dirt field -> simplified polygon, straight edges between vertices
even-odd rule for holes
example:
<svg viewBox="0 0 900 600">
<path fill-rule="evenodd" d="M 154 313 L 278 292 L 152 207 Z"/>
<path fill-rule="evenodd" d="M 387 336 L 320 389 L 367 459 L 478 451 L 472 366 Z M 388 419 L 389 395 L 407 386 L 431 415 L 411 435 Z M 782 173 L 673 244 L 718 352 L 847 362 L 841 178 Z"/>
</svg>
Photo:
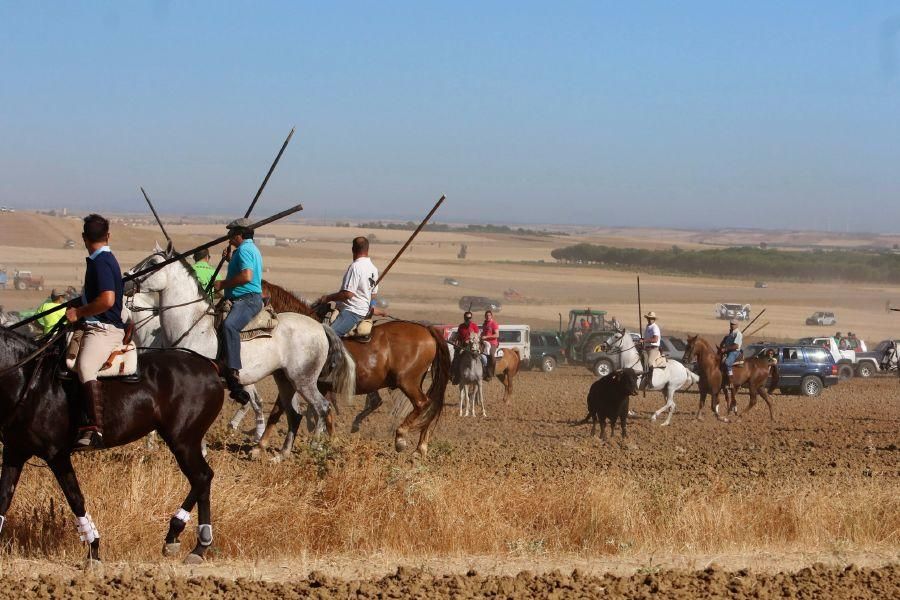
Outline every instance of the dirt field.
<svg viewBox="0 0 900 600">
<path fill-rule="evenodd" d="M 392 432 L 398 420 L 392 399 L 352 437 L 348 425 L 361 405 L 340 407 L 338 437 L 318 450 L 301 440 L 288 462 L 250 461 L 248 435 L 226 431 L 231 402 L 209 437 L 213 484 L 214 551 L 208 564 L 190 568 L 158 556 L 167 521 L 186 493 L 186 484 L 167 451 L 147 452 L 140 444 L 75 459 L 90 510 L 102 532 L 104 569 L 83 576 L 79 567 L 83 553 L 69 511 L 49 472 L 37 460 L 25 470 L 3 532 L 0 597 L 135 596 L 277 597 L 408 595 L 423 597 L 533 596 L 786 597 L 894 597 L 900 593 L 900 392 L 896 377 L 849 381 L 810 399 L 776 394 L 777 421 L 771 424 L 763 404 L 729 425 L 715 421 L 706 407 L 702 421 L 692 418 L 699 398 L 694 391 L 678 395 L 679 411 L 668 429 L 650 423 L 648 416 L 663 403 L 658 393 L 634 401 L 639 416 L 629 422 L 630 445 L 588 438 L 589 426 L 571 424 L 585 415 L 584 398 L 593 377 L 574 366 L 551 373 L 524 372 L 510 405 L 500 405 L 498 383 L 488 386 L 487 418 L 459 418 L 452 390 L 425 463 L 392 451 Z M 500 321 L 555 329 L 556 313 L 583 306 L 608 309 L 628 325 L 635 321 L 633 274 L 585 268 L 503 264 L 494 261 L 549 260 L 549 250 L 573 240 L 428 233 L 382 289 L 396 316 L 454 322 L 460 294 L 498 295 L 513 286 L 530 301 L 504 305 Z M 751 282 L 642 275 L 645 310 L 655 309 L 667 331 L 721 333 L 724 323 L 711 318 L 714 301 L 741 301 L 768 308 L 770 338 L 818 334 L 801 321 L 812 310 L 835 310 L 842 330 L 855 330 L 871 342 L 898 333 L 884 302 L 900 296 L 898 288 L 771 283 L 769 289 L 754 289 Z M 65 237 L 78 238 L 78 221 L 28 215 L 1 215 L 0 263 L 45 275 L 48 287 L 79 283 L 84 252 L 61 248 Z M 288 224 L 273 228 L 273 233 L 307 240 L 292 248 L 264 248 L 270 279 L 311 297 L 334 288 L 349 258 L 348 241 L 359 230 Z M 157 234 L 149 227 L 133 227 L 112 240 L 124 266 L 147 255 Z M 372 254 L 382 266 L 397 249 L 407 232 L 378 231 Z M 186 247 L 220 231 L 219 226 L 173 225 L 178 247 Z M 37 306 L 43 293 L 0 291 L 0 303 L 10 310 Z M 638 231 L 602 233 L 636 246 L 644 239 Z M 194 542 L 193 521 L 183 536 L 185 554 Z M 461 242 L 470 246 L 466 262 L 454 258 Z M 270 403 L 275 387 L 267 380 L 259 387 Z M 459 288 L 442 285 L 445 275 L 459 278 Z M 659 234 L 647 244 L 674 243 Z"/>
</svg>

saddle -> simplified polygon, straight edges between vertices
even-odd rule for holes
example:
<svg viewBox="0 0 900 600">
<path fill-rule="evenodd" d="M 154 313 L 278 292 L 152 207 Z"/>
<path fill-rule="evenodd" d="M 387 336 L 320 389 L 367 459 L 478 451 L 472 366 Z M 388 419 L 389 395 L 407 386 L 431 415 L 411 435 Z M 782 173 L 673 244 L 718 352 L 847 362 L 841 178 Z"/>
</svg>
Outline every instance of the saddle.
<svg viewBox="0 0 900 600">
<path fill-rule="evenodd" d="M 98 374 L 98 379 L 115 379 L 130 382 L 136 382 L 140 380 L 138 369 L 138 354 L 136 346 L 131 338 L 134 330 L 134 323 L 130 320 L 126 325 L 122 344 L 112 352 L 103 364 Z M 66 372 L 60 371 L 59 376 L 64 379 L 72 377 L 81 347 L 84 334 L 83 330 L 79 329 L 72 333 L 65 355 L 65 362 Z"/>
<path fill-rule="evenodd" d="M 278 325 L 278 318 L 277 314 L 272 307 L 266 304 L 262 309 L 241 331 L 240 337 L 242 342 L 260 338 L 271 337 Z M 225 299 L 217 305 L 215 321 L 215 326 L 217 330 L 230 312 L 232 307 L 232 301 Z"/>
<path fill-rule="evenodd" d="M 374 323 L 371 318 L 364 318 L 342 337 L 342 339 L 350 339 L 362 343 L 368 343 L 371 339 L 371 334 Z M 337 310 L 335 301 L 328 303 L 326 312 L 323 320 L 330 325 L 334 323 L 341 312 Z"/>
</svg>

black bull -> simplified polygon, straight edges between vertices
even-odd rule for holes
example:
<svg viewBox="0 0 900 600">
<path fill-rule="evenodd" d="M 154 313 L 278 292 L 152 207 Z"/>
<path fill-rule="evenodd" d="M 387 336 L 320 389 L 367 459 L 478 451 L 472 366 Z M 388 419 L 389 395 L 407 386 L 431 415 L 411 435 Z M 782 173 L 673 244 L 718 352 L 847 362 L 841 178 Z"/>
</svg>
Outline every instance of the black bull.
<svg viewBox="0 0 900 600">
<path fill-rule="evenodd" d="M 102 383 L 105 403 L 104 440 L 107 447 L 126 444 L 139 439 L 154 430 L 164 439 L 190 484 L 190 490 L 181 507 L 183 518 L 198 503 L 198 541 L 186 562 L 199 562 L 212 540 L 210 512 L 210 494 L 213 472 L 202 455 L 201 441 L 223 405 L 223 389 L 214 366 L 208 359 L 184 350 L 162 350 L 142 354 L 140 358 L 140 382 L 131 383 L 107 380 Z M 86 518 L 85 502 L 71 462 L 71 451 L 80 419 L 79 383 L 57 379 L 55 372 L 61 348 L 53 349 L 16 369 L 15 365 L 39 348 L 34 342 L 12 331 L 0 329 L 0 425 L 4 443 L 0 488 L 0 528 L 10 506 L 15 488 L 25 462 L 33 456 L 43 459 L 52 471 L 76 517 Z M 167 549 L 174 552 L 186 521 L 173 516 L 165 539 Z M 99 560 L 99 536 L 91 542 L 89 534 L 89 559 Z"/>
</svg>

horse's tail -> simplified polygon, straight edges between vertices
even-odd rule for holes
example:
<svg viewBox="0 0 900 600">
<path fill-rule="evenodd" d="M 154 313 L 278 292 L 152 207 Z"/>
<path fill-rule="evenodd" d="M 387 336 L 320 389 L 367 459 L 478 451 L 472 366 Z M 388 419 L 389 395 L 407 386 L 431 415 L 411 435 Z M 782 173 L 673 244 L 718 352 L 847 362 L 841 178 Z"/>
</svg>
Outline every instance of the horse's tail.
<svg viewBox="0 0 900 600">
<path fill-rule="evenodd" d="M 432 382 L 426 394 L 429 400 L 428 404 L 417 420 L 412 426 L 416 429 L 427 428 L 429 433 L 434 429 L 443 411 L 444 398 L 450 375 L 450 356 L 446 341 L 434 327 L 424 326 L 435 342 L 435 355 L 432 361 L 431 368 Z"/>
<path fill-rule="evenodd" d="M 332 391 L 335 397 L 336 404 L 342 401 L 349 403 L 350 399 L 355 395 L 356 375 L 355 363 L 352 357 L 346 349 L 341 339 L 328 324 L 322 324 L 329 344 L 329 350 L 326 365 L 334 365 L 331 375 L 332 383 Z"/>
<path fill-rule="evenodd" d="M 767 388 L 767 393 L 772 393 L 778 386 L 779 381 L 780 377 L 778 369 L 777 363 L 769 365 L 769 382 Z"/>
</svg>

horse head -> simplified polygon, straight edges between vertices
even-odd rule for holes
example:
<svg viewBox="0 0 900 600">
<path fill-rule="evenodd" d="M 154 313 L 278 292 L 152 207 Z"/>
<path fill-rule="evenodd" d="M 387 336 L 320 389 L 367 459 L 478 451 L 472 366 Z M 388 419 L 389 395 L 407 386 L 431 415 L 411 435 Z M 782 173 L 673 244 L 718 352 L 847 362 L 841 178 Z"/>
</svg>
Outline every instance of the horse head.
<svg viewBox="0 0 900 600">
<path fill-rule="evenodd" d="M 696 348 L 697 342 L 699 338 L 699 334 L 693 336 L 687 335 L 687 344 L 683 356 L 682 360 L 683 364 L 690 364 L 694 360 L 696 352 Z"/>
</svg>

